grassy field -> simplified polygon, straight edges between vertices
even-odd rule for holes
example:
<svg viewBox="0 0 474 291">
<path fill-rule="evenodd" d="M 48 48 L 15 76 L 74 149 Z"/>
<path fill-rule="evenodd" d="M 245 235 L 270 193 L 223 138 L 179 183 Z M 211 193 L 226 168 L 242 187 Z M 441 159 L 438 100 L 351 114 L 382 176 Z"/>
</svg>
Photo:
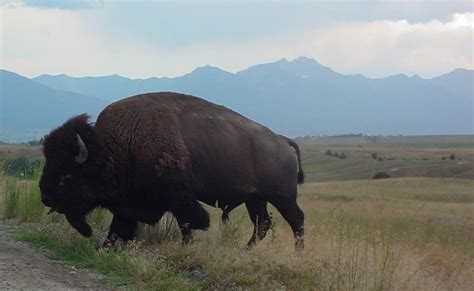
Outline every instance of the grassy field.
<svg viewBox="0 0 474 291">
<path fill-rule="evenodd" d="M 409 137 L 381 137 L 374 139 L 366 137 L 354 137 L 350 138 L 340 137 L 331 137 L 311 139 L 298 139 L 303 155 L 302 160 L 304 169 L 308 180 L 318 182 L 339 180 L 370 179 L 376 172 L 385 172 L 394 177 L 429 177 L 474 179 L 474 136 L 419 136 Z M 348 158 L 341 159 L 325 154 L 328 149 L 332 152 L 344 153 Z M 449 159 L 450 155 L 454 155 L 454 160 Z M 371 158 L 375 152 L 377 159 Z"/>
<path fill-rule="evenodd" d="M 37 175 L 28 179 L 0 175 L 1 216 L 22 222 L 12 231 L 13 235 L 38 247 L 50 249 L 52 257 L 67 263 L 96 270 L 106 275 L 106 282 L 136 288 L 221 289 L 244 288 L 259 289 L 374 290 L 471 290 L 474 283 L 474 180 L 457 178 L 470 172 L 457 162 L 463 161 L 472 167 L 474 153 L 469 139 L 450 139 L 451 146 L 438 138 L 418 138 L 388 143 L 359 140 L 343 141 L 326 139 L 302 142 L 304 168 L 308 174 L 306 183 L 299 190 L 299 202 L 306 215 L 306 249 L 300 253 L 295 252 L 291 231 L 276 210 L 270 209 L 275 223 L 268 235 L 255 249 L 248 251 L 243 249 L 253 230 L 244 208 L 240 207 L 230 214 L 230 225 L 220 223 L 220 211 L 207 207 L 211 215 L 211 227 L 207 232 L 198 231 L 191 246 L 181 246 L 176 224 L 171 217 L 166 217 L 157 227 L 141 226 L 139 238 L 136 243 L 111 250 L 99 248 L 110 222 L 110 214 L 104 210 L 97 210 L 88 217 L 96 232 L 91 240 L 80 237 L 60 215 L 45 216 L 46 210 L 39 201 Z M 399 170 L 389 172 L 394 178 L 378 180 L 369 179 L 375 172 L 391 170 L 395 161 Z M 348 158 L 344 160 L 324 155 L 327 149 L 346 153 Z M 371 156 L 373 152 L 397 159 L 376 161 Z M 440 159 L 451 154 L 462 160 Z"/>
</svg>

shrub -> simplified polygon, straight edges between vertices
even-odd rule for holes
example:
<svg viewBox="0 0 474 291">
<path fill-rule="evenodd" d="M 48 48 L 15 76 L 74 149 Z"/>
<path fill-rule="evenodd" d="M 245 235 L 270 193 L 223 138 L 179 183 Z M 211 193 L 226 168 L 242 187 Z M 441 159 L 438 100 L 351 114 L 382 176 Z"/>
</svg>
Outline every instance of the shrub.
<svg viewBox="0 0 474 291">
<path fill-rule="evenodd" d="M 375 160 L 377 160 L 378 155 L 376 154 L 378 153 L 373 152 L 375 153 L 372 153 L 371 157 Z"/>
<path fill-rule="evenodd" d="M 31 178 L 35 176 L 41 166 L 40 160 L 31 161 L 25 157 L 19 157 L 12 159 L 8 159 L 4 162 L 3 169 L 6 175 L 23 177 L 26 178 Z"/>
<path fill-rule="evenodd" d="M 329 149 L 325 152 L 325 156 L 326 155 L 332 156 L 333 154 L 331 150 Z"/>
<path fill-rule="evenodd" d="M 448 157 L 452 160 L 455 160 L 456 158 L 454 154 L 452 154 Z"/>
<path fill-rule="evenodd" d="M 385 172 L 378 172 L 371 178 L 374 179 L 384 179 L 392 177 L 387 173 Z"/>
<path fill-rule="evenodd" d="M 343 153 L 339 154 L 339 159 L 347 159 L 347 155 L 346 154 L 342 152 Z"/>
</svg>

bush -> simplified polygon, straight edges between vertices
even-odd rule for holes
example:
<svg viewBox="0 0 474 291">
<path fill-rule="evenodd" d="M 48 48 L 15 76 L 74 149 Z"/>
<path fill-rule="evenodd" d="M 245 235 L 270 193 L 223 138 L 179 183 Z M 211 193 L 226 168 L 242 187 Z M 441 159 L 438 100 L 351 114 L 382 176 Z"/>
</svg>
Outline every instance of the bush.
<svg viewBox="0 0 474 291">
<path fill-rule="evenodd" d="M 391 177 L 388 173 L 384 172 L 378 172 L 371 178 L 374 179 L 382 179 L 391 178 Z"/>
<path fill-rule="evenodd" d="M 378 155 L 376 154 L 378 153 L 372 153 L 371 157 L 375 160 L 377 160 Z"/>
<path fill-rule="evenodd" d="M 333 154 L 331 150 L 329 149 L 328 149 L 325 154 L 326 155 L 332 156 Z"/>
<path fill-rule="evenodd" d="M 339 154 L 339 159 L 347 159 L 347 155 L 346 154 L 342 152 L 343 153 Z"/>
<path fill-rule="evenodd" d="M 456 158 L 454 154 L 452 154 L 448 157 L 452 160 L 455 160 Z"/>
<path fill-rule="evenodd" d="M 32 178 L 37 173 L 41 166 L 40 160 L 31 161 L 25 157 L 19 157 L 12 159 L 7 159 L 4 163 L 3 168 L 5 175 L 15 176 L 27 178 Z"/>
</svg>

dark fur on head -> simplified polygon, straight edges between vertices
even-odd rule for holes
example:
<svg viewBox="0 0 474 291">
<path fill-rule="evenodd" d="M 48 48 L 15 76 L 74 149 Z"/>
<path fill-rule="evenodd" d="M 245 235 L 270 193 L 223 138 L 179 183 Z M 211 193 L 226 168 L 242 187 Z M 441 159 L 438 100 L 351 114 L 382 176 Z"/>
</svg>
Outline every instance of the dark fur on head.
<svg viewBox="0 0 474 291">
<path fill-rule="evenodd" d="M 60 213 L 64 213 L 69 222 L 82 234 L 86 236 L 91 236 L 91 230 L 85 221 L 86 214 L 93 209 L 98 206 L 97 195 L 101 185 L 100 173 L 101 171 L 101 144 L 93 128 L 88 122 L 89 115 L 83 114 L 70 119 L 61 126 L 53 130 L 44 140 L 43 149 L 46 161 L 40 181 L 40 187 L 42 195 L 42 200 L 45 205 Z M 78 142 L 78 135 L 81 137 L 87 149 L 88 154 L 86 162 L 78 163 L 74 158 L 80 154 L 80 146 Z"/>
</svg>

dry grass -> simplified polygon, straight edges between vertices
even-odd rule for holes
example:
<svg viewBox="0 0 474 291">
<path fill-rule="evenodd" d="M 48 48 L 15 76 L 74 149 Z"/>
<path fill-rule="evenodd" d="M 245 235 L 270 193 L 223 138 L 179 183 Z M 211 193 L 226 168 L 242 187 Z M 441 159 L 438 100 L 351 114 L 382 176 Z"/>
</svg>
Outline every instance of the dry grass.
<svg viewBox="0 0 474 291">
<path fill-rule="evenodd" d="M 300 253 L 294 252 L 294 240 L 289 227 L 274 208 L 269 207 L 274 219 L 274 226 L 265 239 L 254 250 L 246 251 L 244 247 L 252 232 L 252 226 L 244 207 L 239 207 L 230 214 L 231 224 L 221 224 L 219 210 L 207 207 L 211 215 L 211 228 L 207 231 L 196 231 L 193 243 L 183 248 L 175 221 L 171 216 L 165 217 L 158 226 L 153 227 L 141 225 L 137 242 L 110 251 L 100 248 L 112 218 L 107 210 L 95 210 L 88 218 L 95 231 L 93 238 L 84 240 L 67 223 L 61 215 L 45 215 L 46 210 L 40 203 L 37 181 L 0 176 L 0 216 L 24 222 L 16 233 L 18 237 L 40 247 L 51 249 L 55 258 L 80 266 L 95 269 L 107 275 L 107 281 L 114 284 L 125 284 L 131 288 L 170 289 L 227 289 L 358 290 L 472 290 L 474 283 L 474 180 L 448 178 L 449 177 L 474 177 L 472 135 L 459 138 L 399 137 L 377 142 L 329 139 L 321 143 L 310 142 L 301 144 L 307 181 L 299 190 L 299 203 L 306 216 L 306 248 Z M 327 148 L 348 154 L 347 161 L 323 155 Z M 396 178 L 381 180 L 367 179 L 377 171 L 386 171 Z M 29 149 L 0 147 L 0 154 L 18 155 Z M 395 160 L 375 161 L 369 156 L 374 152 Z M 452 153 L 461 158 L 460 162 L 440 159 Z M 412 176 L 429 176 L 433 178 L 416 178 Z M 37 155 L 37 147 L 32 155 Z"/>
<path fill-rule="evenodd" d="M 269 289 L 364 290 L 426 290 L 445 289 L 468 290 L 473 284 L 473 194 L 474 181 L 455 179 L 404 178 L 383 180 L 309 183 L 300 188 L 300 204 L 306 215 L 306 249 L 299 253 L 294 251 L 294 240 L 288 225 L 272 207 L 275 227 L 256 248 L 250 251 L 244 250 L 244 246 L 251 234 L 252 226 L 243 206 L 231 213 L 231 224 L 223 225 L 220 221 L 220 211 L 208 207 L 212 220 L 211 228 L 205 232 L 196 232 L 194 242 L 188 246 L 181 246 L 176 225 L 171 217 L 165 218 L 157 228 L 142 226 L 138 242 L 119 251 L 105 251 L 98 248 L 110 222 L 110 214 L 103 210 L 96 211 L 88 217 L 96 232 L 94 238 L 86 240 L 77 235 L 60 215 L 45 216 L 43 207 L 38 204 L 31 208 L 19 206 L 8 215 L 27 221 L 41 221 L 41 227 L 35 224 L 19 236 L 39 246 L 60 249 L 59 258 L 109 274 L 110 282 L 143 288 L 178 286 L 185 288 L 225 289 L 236 288 Z M 7 182 L 3 176 L 0 188 L 3 216 L 11 193 L 17 193 L 17 205 L 28 204 L 35 200 L 35 182 L 10 178 Z M 39 209 L 32 212 L 21 209 Z"/>
</svg>

